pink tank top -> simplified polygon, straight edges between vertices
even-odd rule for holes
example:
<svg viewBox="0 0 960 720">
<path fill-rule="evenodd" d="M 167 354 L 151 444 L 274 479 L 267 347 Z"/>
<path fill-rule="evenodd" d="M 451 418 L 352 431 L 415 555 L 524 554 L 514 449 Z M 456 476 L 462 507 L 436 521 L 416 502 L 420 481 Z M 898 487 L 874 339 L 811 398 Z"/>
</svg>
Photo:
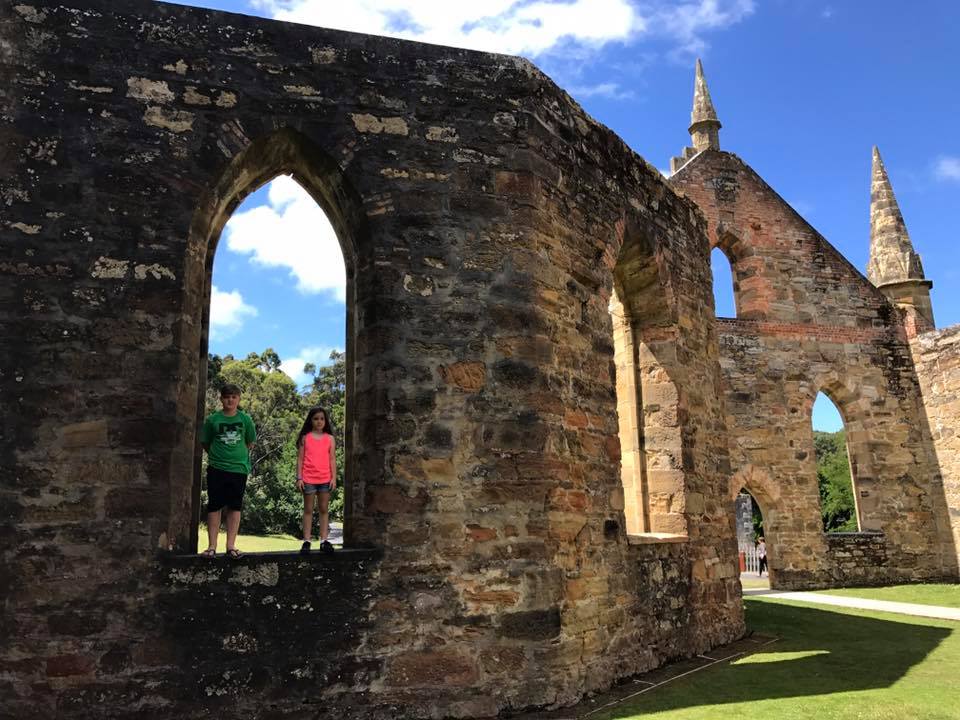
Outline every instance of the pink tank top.
<svg viewBox="0 0 960 720">
<path fill-rule="evenodd" d="M 312 433 L 308 433 L 304 438 L 304 458 L 302 470 L 302 477 L 304 482 L 310 484 L 325 484 L 331 481 L 331 474 L 330 451 L 332 440 L 332 435 L 324 433 L 318 438 L 314 437 Z"/>
</svg>

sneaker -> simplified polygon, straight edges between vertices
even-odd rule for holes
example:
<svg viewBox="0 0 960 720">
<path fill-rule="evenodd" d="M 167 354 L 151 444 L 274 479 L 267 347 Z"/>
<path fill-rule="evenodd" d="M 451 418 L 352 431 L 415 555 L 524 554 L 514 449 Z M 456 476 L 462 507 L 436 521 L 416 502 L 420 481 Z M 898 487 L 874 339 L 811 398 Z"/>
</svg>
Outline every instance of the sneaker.
<svg viewBox="0 0 960 720">
<path fill-rule="evenodd" d="M 309 554 L 311 549 L 311 545 L 310 541 L 305 540 L 302 544 L 299 552 L 304 555 Z"/>
<path fill-rule="evenodd" d="M 334 552 L 334 548 L 332 544 L 328 541 L 324 540 L 321 544 L 320 548 L 322 552 L 330 554 Z"/>
</svg>

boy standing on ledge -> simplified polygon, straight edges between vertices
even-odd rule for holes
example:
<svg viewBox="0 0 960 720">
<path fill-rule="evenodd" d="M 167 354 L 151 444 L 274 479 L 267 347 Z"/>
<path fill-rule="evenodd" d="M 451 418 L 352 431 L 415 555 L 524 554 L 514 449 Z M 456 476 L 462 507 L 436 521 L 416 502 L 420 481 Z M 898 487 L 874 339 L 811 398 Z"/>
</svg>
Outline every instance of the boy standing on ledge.
<svg viewBox="0 0 960 720">
<path fill-rule="evenodd" d="M 208 548 L 200 554 L 209 558 L 215 557 L 221 518 L 222 508 L 227 507 L 226 518 L 227 533 L 226 548 L 227 556 L 232 559 L 240 558 L 243 554 L 235 545 L 239 528 L 243 497 L 247 478 L 251 470 L 249 451 L 257 437 L 255 427 L 251 417 L 239 409 L 240 389 L 235 385 L 226 383 L 221 390 L 220 396 L 222 409 L 207 418 L 201 431 L 200 443 L 208 455 L 207 481 L 208 495 L 207 516 L 208 538 Z"/>
</svg>

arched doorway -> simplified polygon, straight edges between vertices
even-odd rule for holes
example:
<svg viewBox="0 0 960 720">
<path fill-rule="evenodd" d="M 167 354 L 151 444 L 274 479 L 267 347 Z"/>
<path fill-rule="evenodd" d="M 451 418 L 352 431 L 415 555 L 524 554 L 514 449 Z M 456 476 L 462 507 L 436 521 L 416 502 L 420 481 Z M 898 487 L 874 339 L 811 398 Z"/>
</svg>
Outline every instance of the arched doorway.
<svg viewBox="0 0 960 720">
<path fill-rule="evenodd" d="M 783 513 L 780 507 L 780 492 L 767 471 L 748 465 L 731 476 L 729 496 L 732 502 L 731 510 L 735 518 L 738 548 L 741 558 L 741 583 L 744 589 L 776 587 L 777 575 L 781 560 L 779 549 L 781 541 Z M 762 553 L 766 557 L 765 570 L 761 573 L 759 558 Z"/>
</svg>

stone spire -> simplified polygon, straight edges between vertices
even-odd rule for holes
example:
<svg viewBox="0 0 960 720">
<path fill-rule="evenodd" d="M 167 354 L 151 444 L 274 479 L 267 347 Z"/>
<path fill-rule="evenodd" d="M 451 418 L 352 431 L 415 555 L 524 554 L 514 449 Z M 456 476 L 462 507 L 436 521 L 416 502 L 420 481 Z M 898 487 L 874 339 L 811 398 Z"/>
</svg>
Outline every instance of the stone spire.
<svg viewBox="0 0 960 720">
<path fill-rule="evenodd" d="M 870 218 L 870 256 L 867 267 L 867 275 L 870 281 L 890 298 L 892 302 L 906 312 L 919 314 L 915 321 L 918 325 L 917 331 L 934 327 L 929 292 L 932 282 L 925 279 L 920 257 L 914 249 L 880 154 L 878 148 L 874 145 L 872 157 L 872 172 Z"/>
<path fill-rule="evenodd" d="M 721 125 L 712 102 L 704 74 L 701 60 L 698 58 L 696 62 L 696 69 L 693 108 L 691 114 L 691 124 L 689 128 L 695 150 L 699 152 L 708 148 L 719 150 L 719 131 Z"/>
<path fill-rule="evenodd" d="M 670 159 L 670 173 L 674 173 L 700 152 L 707 149 L 720 150 L 719 133 L 721 125 L 712 101 L 703 71 L 701 60 L 697 59 L 691 124 L 688 130 L 692 139 L 692 147 L 685 147 L 679 156 Z"/>
<path fill-rule="evenodd" d="M 914 250 L 899 207 L 878 149 L 875 145 L 873 149 L 870 218 L 871 239 L 870 244 L 870 257 L 867 268 L 868 277 L 877 287 L 909 280 L 925 280 L 920 258 Z"/>
</svg>

